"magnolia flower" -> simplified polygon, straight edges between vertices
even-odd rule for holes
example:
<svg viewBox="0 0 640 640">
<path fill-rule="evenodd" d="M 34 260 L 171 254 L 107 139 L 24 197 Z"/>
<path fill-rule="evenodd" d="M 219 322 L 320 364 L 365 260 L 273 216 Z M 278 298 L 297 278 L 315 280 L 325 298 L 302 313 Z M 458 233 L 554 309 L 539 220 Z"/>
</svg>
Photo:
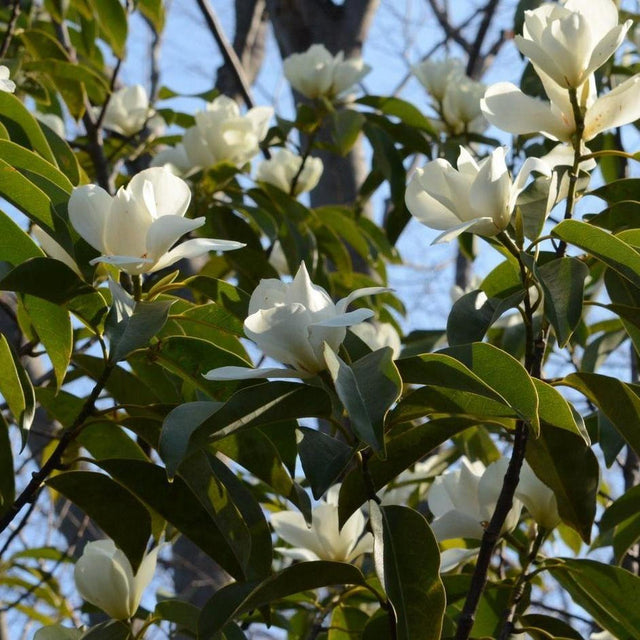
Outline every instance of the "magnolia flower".
<svg viewBox="0 0 640 640">
<path fill-rule="evenodd" d="M 154 114 L 154 110 L 150 107 L 148 96 L 145 89 L 141 84 L 124 87 L 112 93 L 107 104 L 103 121 L 103 126 L 107 129 L 128 137 L 137 133 L 143 129 L 149 120 Z M 96 107 L 96 111 L 100 112 L 100 107 Z"/>
<path fill-rule="evenodd" d="M 365 533 L 366 520 L 362 511 L 358 509 L 339 529 L 338 508 L 338 500 L 340 485 L 334 485 L 327 491 L 326 500 L 321 502 L 312 512 L 312 526 L 308 526 L 300 512 L 284 510 L 271 515 L 271 523 L 277 536 L 294 547 L 292 548 L 275 547 L 283 555 L 298 560 L 308 561 L 321 560 L 344 562 L 351 562 L 361 555 L 373 551 L 373 537 L 371 533 Z"/>
<path fill-rule="evenodd" d="M 326 365 L 323 353 L 325 344 L 335 352 L 346 337 L 347 327 L 361 322 L 373 315 L 370 309 L 358 309 L 347 313 L 347 306 L 357 298 L 382 292 L 387 290 L 380 287 L 359 289 L 335 304 L 323 288 L 312 283 L 303 261 L 292 283 L 284 283 L 277 279 L 263 279 L 253 292 L 249 304 L 249 315 L 244 323 L 245 334 L 254 341 L 264 354 L 293 368 L 250 369 L 242 367 L 223 367 L 209 371 L 204 376 L 210 380 L 275 377 L 310 377 L 325 369 Z"/>
<path fill-rule="evenodd" d="M 478 548 L 471 549 L 454 547 L 454 548 L 445 549 L 440 554 L 440 573 L 446 573 L 455 569 L 480 553 Z"/>
<path fill-rule="evenodd" d="M 399 357 L 402 346 L 399 334 L 391 323 L 387 323 L 372 321 L 358 324 L 351 327 L 350 331 L 357 335 L 373 351 L 386 347 L 391 347 L 394 359 Z"/>
<path fill-rule="evenodd" d="M 192 168 L 192 166 L 185 148 L 183 144 L 179 143 L 174 147 L 166 147 L 156 154 L 151 161 L 150 166 L 155 167 L 165 167 L 177 176 L 184 176 L 188 174 Z"/>
<path fill-rule="evenodd" d="M 278 151 L 269 159 L 262 161 L 257 170 L 256 180 L 271 184 L 288 193 L 291 192 L 293 181 L 296 180 L 293 192 L 294 196 L 307 191 L 311 191 L 318 183 L 323 171 L 323 164 L 320 158 L 306 157 L 302 171 L 300 171 L 303 162 L 303 158 L 293 153 L 284 147 Z"/>
<path fill-rule="evenodd" d="M 74 576 L 77 589 L 83 598 L 101 609 L 113 619 L 122 620 L 131 618 L 137 610 L 143 593 L 153 578 L 159 548 L 157 547 L 143 558 L 137 573 L 134 575 L 130 562 L 122 551 L 118 549 L 112 540 L 107 539 L 87 543 L 82 555 L 75 565 Z"/>
<path fill-rule="evenodd" d="M 464 64 L 462 60 L 455 58 L 449 58 L 439 61 L 433 61 L 429 59 L 424 60 L 418 64 L 411 67 L 414 74 L 419 81 L 436 101 L 441 102 L 443 101 L 448 84 L 451 79 L 457 79 L 464 75 Z"/>
<path fill-rule="evenodd" d="M 203 225 L 206 218 L 189 219 L 184 217 L 191 198 L 190 188 L 184 181 L 163 168 L 150 168 L 134 176 L 126 188 L 121 186 L 114 198 L 97 185 L 87 185 L 74 188 L 68 206 L 70 221 L 78 233 L 102 255 L 90 263 L 104 262 L 115 265 L 120 269 L 134 275 L 156 271 L 169 266 L 183 258 L 192 258 L 210 251 L 223 251 L 240 248 L 245 245 L 234 241 L 198 238 L 189 240 L 171 249 L 181 236 Z"/>
<path fill-rule="evenodd" d="M 66 128 L 63 119 L 57 115 L 52 113 L 47 113 L 35 112 L 34 114 L 37 120 L 45 124 L 56 133 L 59 137 L 64 139 L 66 136 Z"/>
<path fill-rule="evenodd" d="M 40 227 L 36 225 L 32 225 L 31 232 L 40 245 L 41 248 L 47 256 L 62 262 L 74 271 L 80 275 L 80 271 L 78 266 L 74 260 L 64 248 Z"/>
<path fill-rule="evenodd" d="M 306 97 L 311 99 L 323 96 L 332 99 L 345 92 L 362 79 L 371 69 L 359 56 L 345 60 L 342 50 L 335 57 L 321 44 L 315 44 L 302 53 L 295 53 L 287 57 L 283 64 L 285 76 L 295 90 Z"/>
<path fill-rule="evenodd" d="M 605 630 L 604 630 L 597 633 L 592 633 L 590 636 L 590 640 L 619 640 L 609 632 Z"/>
<path fill-rule="evenodd" d="M 239 167 L 252 159 L 259 151 L 259 143 L 266 137 L 273 112 L 271 107 L 255 107 L 242 116 L 236 102 L 225 96 L 220 96 L 207 105 L 205 111 L 200 111 L 195 114 L 195 126 L 186 130 L 182 142 L 191 166 L 206 168 L 221 162 L 229 162 Z"/>
<path fill-rule="evenodd" d="M 508 463 L 507 459 L 503 458 L 491 464 L 486 468 L 479 462 L 470 463 L 466 458 L 462 458 L 460 468 L 454 471 L 448 471 L 434 481 L 429 491 L 428 498 L 429 507 L 434 516 L 431 526 L 434 533 L 439 540 L 458 538 L 482 538 L 486 524 L 491 520 L 502 486 Z M 511 531 L 518 525 L 522 504 L 516 498 L 502 528 L 503 533 Z"/>
<path fill-rule="evenodd" d="M 523 36 L 515 35 L 515 42 L 522 54 L 530 59 L 536 70 L 541 70 L 561 87 L 577 89 L 587 81 L 593 72 L 605 63 L 613 54 L 622 42 L 633 21 L 628 19 L 623 25 L 618 25 L 618 12 L 613 0 L 567 0 L 563 6 L 553 3 L 546 3 L 534 10 L 525 11 Z"/>
<path fill-rule="evenodd" d="M 508 226 L 518 196 L 525 186 L 529 174 L 534 170 L 547 175 L 551 174 L 549 167 L 537 158 L 527 158 L 513 183 L 510 178 L 505 161 L 505 150 L 500 146 L 478 164 L 465 148 L 461 147 L 456 171 L 446 160 L 439 158 L 426 164 L 422 169 L 417 169 L 406 190 L 405 201 L 410 213 L 428 227 L 445 231 L 435 239 L 434 243 L 449 241 L 465 231 L 487 236 L 495 236 Z"/>
<path fill-rule="evenodd" d="M 442 104 L 442 116 L 450 132 L 457 135 L 467 132 L 482 132 L 486 127 L 486 123 L 483 117 L 481 107 L 481 100 L 485 92 L 485 86 L 463 75 L 449 75 Z"/>
<path fill-rule="evenodd" d="M 529 464 L 525 462 L 521 470 L 519 483 L 515 493 L 515 495 L 524 505 L 532 517 L 538 524 L 541 527 L 549 531 L 555 528 L 561 521 L 558 511 L 557 503 L 554 492 L 538 478 Z"/>
<path fill-rule="evenodd" d="M 541 133 L 549 138 L 571 143 L 577 128 L 568 92 L 552 82 L 548 76 L 538 70 L 550 102 L 528 96 L 512 83 L 503 82 L 492 85 L 488 88 L 482 101 L 482 110 L 487 120 L 492 124 L 503 130 L 514 134 Z M 586 141 L 590 140 L 603 131 L 630 123 L 640 118 L 640 75 L 636 75 L 621 83 L 616 88 L 600 97 L 596 97 L 595 81 L 592 75 L 578 91 L 578 101 L 584 111 L 584 129 L 582 140 Z"/>
<path fill-rule="evenodd" d="M 4 65 L 0 65 L 0 91 L 2 91 L 10 93 L 14 93 L 16 88 L 15 82 L 10 79 L 10 72 L 8 68 Z"/>
</svg>

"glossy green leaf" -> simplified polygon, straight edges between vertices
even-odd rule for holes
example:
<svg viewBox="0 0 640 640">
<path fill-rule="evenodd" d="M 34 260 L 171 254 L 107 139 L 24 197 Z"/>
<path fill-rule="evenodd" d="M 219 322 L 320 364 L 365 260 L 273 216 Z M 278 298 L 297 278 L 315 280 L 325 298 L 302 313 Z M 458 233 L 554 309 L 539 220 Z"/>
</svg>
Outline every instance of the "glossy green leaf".
<svg viewBox="0 0 640 640">
<path fill-rule="evenodd" d="M 550 385 L 541 380 L 533 378 L 533 380 L 539 399 L 539 413 L 541 422 L 550 426 L 566 430 L 572 433 L 579 435 L 585 442 L 585 444 L 590 445 L 591 441 L 583 420 L 581 416 L 563 396 L 560 392 Z"/>
<path fill-rule="evenodd" d="M 2 256 L 2 260 L 10 263 L 15 266 L 31 258 L 38 257 L 44 257 L 43 253 L 26 232 L 21 229 L 6 213 L 0 210 L 0 256 Z"/>
<path fill-rule="evenodd" d="M 560 383 L 575 389 L 584 395 L 604 413 L 622 436 L 636 453 L 640 454 L 640 388 L 625 383 L 616 378 L 592 373 L 574 373 L 564 378 Z"/>
<path fill-rule="evenodd" d="M 610 182 L 593 191 L 589 194 L 602 199 L 611 204 L 622 201 L 627 201 L 636 199 L 640 188 L 640 179 L 636 178 L 630 178 L 628 179 L 623 179 Z"/>
<path fill-rule="evenodd" d="M 112 621 L 102 623 L 87 630 L 80 638 L 80 640 L 130 640 L 130 627 L 123 622 L 110 620 Z"/>
<path fill-rule="evenodd" d="M 620 563 L 629 549 L 640 537 L 640 490 L 640 486 L 635 486 L 627 491 L 610 505 L 606 509 L 599 523 L 598 522 L 601 536 L 611 531 L 613 549 L 616 562 Z"/>
<path fill-rule="evenodd" d="M 623 276 L 635 285 L 640 287 L 640 254 L 631 246 L 610 233 L 586 223 L 574 220 L 567 220 L 562 222 L 552 230 L 552 234 L 568 243 L 583 249 Z"/>
<path fill-rule="evenodd" d="M 12 504 L 15 497 L 15 483 L 13 457 L 11 443 L 9 436 L 9 427 L 0 413 L 0 517 Z"/>
<path fill-rule="evenodd" d="M 165 10 L 163 4 L 163 0 L 138 0 L 136 7 L 149 21 L 153 26 L 155 30 L 159 33 L 163 31 L 165 20 Z"/>
<path fill-rule="evenodd" d="M 381 96 L 367 95 L 355 101 L 357 103 L 372 107 L 387 115 L 396 117 L 409 126 L 421 129 L 432 135 L 437 135 L 429 119 L 423 115 L 421 111 L 409 102 L 395 97 L 387 96 Z"/>
<path fill-rule="evenodd" d="M 29 377 L 16 354 L 12 350 L 4 334 L 0 334 L 0 391 L 22 433 L 23 447 L 26 441 L 26 435 L 33 421 L 35 414 L 35 394 Z"/>
<path fill-rule="evenodd" d="M 55 259 L 44 257 L 35 257 L 24 262 L 17 266 L 0 281 L 0 290 L 11 291 L 35 296 L 56 304 L 66 303 L 77 296 L 95 293 L 94 289 L 80 278 L 76 273 L 63 263 Z"/>
<path fill-rule="evenodd" d="M 159 332 L 167 320 L 172 301 L 136 302 L 122 290 L 118 289 L 122 295 L 114 295 L 113 304 L 105 321 L 105 333 L 110 342 L 109 358 L 110 362 L 114 363 L 126 358 L 128 354 L 137 349 L 146 347 L 151 339 Z"/>
<path fill-rule="evenodd" d="M 445 591 L 439 574 L 440 554 L 438 544 L 424 516 L 411 508 L 400 506 L 379 506 L 371 503 L 371 521 L 376 547 L 376 570 L 394 610 L 396 621 L 397 640 L 412 640 L 419 637 L 424 640 L 439 640 L 446 606 Z"/>
<path fill-rule="evenodd" d="M 182 600 L 174 599 L 165 599 L 158 602 L 153 613 L 163 620 L 174 623 L 177 627 L 177 631 L 184 629 L 195 635 L 197 632 L 197 621 L 201 610 L 193 604 Z"/>
<path fill-rule="evenodd" d="M 40 628 L 36 632 L 33 640 L 79 640 L 82 636 L 82 632 L 81 630 L 69 627 L 65 627 L 61 625 L 53 625 Z"/>
<path fill-rule="evenodd" d="M 327 640 L 352 640 L 353 637 L 361 637 L 365 625 L 369 619 L 368 614 L 359 608 L 341 605 L 333 609 L 329 626 Z"/>
<path fill-rule="evenodd" d="M 623 569 L 591 560 L 567 559 L 549 560 L 546 569 L 564 588 L 576 603 L 589 613 L 599 625 L 611 633 L 614 637 L 626 640 L 640 640 L 640 578 Z"/>
<path fill-rule="evenodd" d="M 399 396 L 402 382 L 392 359 L 392 352 L 390 348 L 378 350 L 358 360 L 350 368 L 325 344 L 325 359 L 337 393 L 345 408 L 350 419 L 350 426 L 360 439 L 384 457 L 384 419 L 389 408 Z"/>
<path fill-rule="evenodd" d="M 220 521 L 212 516 L 185 482 L 178 475 L 171 483 L 167 480 L 165 470 L 161 467 L 145 462 L 134 460 L 106 460 L 99 462 L 100 466 L 144 503 L 157 512 L 227 571 L 231 575 L 238 579 L 244 578 L 244 570 L 241 560 L 246 554 L 235 548 L 225 534 Z"/>
<path fill-rule="evenodd" d="M 63 307 L 33 296 L 24 295 L 24 305 L 29 317 L 32 326 L 41 342 L 44 346 L 51 361 L 55 375 L 56 388 L 59 389 L 64 380 L 70 360 L 73 347 L 73 330 L 69 313 Z"/>
<path fill-rule="evenodd" d="M 50 163 L 55 165 L 56 161 L 53 153 L 36 119 L 16 96 L 7 92 L 0 92 L 0 122 L 6 127 L 12 141 L 28 149 L 32 149 Z"/>
<path fill-rule="evenodd" d="M 596 456 L 582 437 L 564 429 L 544 425 L 538 438 L 528 440 L 526 458 L 538 477 L 553 490 L 556 497 L 559 513 L 563 521 L 577 531 L 585 542 L 589 542 L 596 509 L 596 502 L 599 480 L 599 466 Z"/>
<path fill-rule="evenodd" d="M 262 581 L 230 584 L 217 591 L 203 607 L 198 626 L 200 640 L 214 640 L 215 635 L 229 622 L 244 613 L 282 598 L 304 591 L 332 585 L 366 585 L 365 578 L 355 566 L 344 563 L 324 561 L 310 561 L 295 565 L 276 573 Z"/>
<path fill-rule="evenodd" d="M 546 314 L 554 329 L 559 348 L 565 347 L 582 318 L 582 310 L 584 290 L 584 283 L 589 274 L 589 268 L 585 263 L 575 258 L 563 257 L 543 264 L 535 269 L 544 293 L 544 303 Z"/>
<path fill-rule="evenodd" d="M 83 471 L 72 471 L 56 475 L 49 479 L 47 484 L 83 510 L 126 555 L 135 573 L 143 557 L 151 534 L 151 516 L 142 503 L 121 486 L 102 473 Z"/>
<path fill-rule="evenodd" d="M 518 306 L 524 298 L 524 291 L 518 291 L 504 298 L 488 298 L 482 290 L 476 290 L 464 295 L 454 303 L 447 320 L 447 336 L 449 344 L 453 346 L 474 342 L 482 340 L 491 326 L 508 310 Z"/>
<path fill-rule="evenodd" d="M 115 55 L 121 59 L 124 55 L 128 29 L 127 20 L 127 14 L 124 7 L 119 0 L 101 0 L 93 4 L 95 10 L 102 29 L 106 36 L 106 38 L 113 50 Z"/>
<path fill-rule="evenodd" d="M 306 478 L 310 485 L 314 497 L 317 501 L 323 496 L 330 486 L 335 483 L 355 453 L 352 448 L 338 438 L 332 437 L 318 430 L 300 426 L 299 433 L 298 449 L 302 466 Z"/>
<path fill-rule="evenodd" d="M 345 156 L 352 149 L 360 134 L 365 121 L 365 117 L 357 111 L 350 109 L 339 109 L 332 114 L 331 119 L 333 127 L 332 134 L 339 154 Z"/>
</svg>

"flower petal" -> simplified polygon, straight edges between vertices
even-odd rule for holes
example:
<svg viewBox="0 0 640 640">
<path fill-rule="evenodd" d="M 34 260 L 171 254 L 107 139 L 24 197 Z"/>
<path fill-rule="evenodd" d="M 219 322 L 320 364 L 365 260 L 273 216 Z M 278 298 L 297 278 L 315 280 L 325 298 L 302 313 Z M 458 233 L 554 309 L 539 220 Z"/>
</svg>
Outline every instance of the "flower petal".
<svg viewBox="0 0 640 640">
<path fill-rule="evenodd" d="M 584 139 L 588 141 L 604 130 L 621 126 L 635 121 L 640 118 L 640 73 L 630 78 L 608 93 L 598 98 L 585 115 L 585 126 Z"/>
<path fill-rule="evenodd" d="M 198 257 L 206 253 L 213 251 L 225 251 L 239 249 L 245 246 L 244 243 L 234 241 L 218 239 L 199 238 L 195 238 L 186 241 L 161 256 L 155 265 L 153 270 L 156 271 L 167 267 L 182 259 L 188 259 Z"/>
<path fill-rule="evenodd" d="M 168 215 L 177 216 L 184 216 L 191 199 L 191 192 L 188 184 L 165 167 L 152 167 L 134 175 L 127 188 L 131 195 L 138 200 L 143 201 L 151 196 L 153 203 L 149 203 L 148 208 L 156 213 L 157 218 Z M 147 193 L 145 189 L 145 184 L 151 184 L 151 190 Z"/>
<path fill-rule="evenodd" d="M 157 261 L 185 234 L 201 226 L 206 222 L 204 217 L 193 219 L 189 219 L 174 215 L 164 215 L 153 222 L 148 230 L 146 238 L 147 255 Z"/>
<path fill-rule="evenodd" d="M 71 223 L 80 236 L 98 251 L 105 252 L 104 241 L 105 229 L 109 216 L 110 207 L 113 199 L 105 190 L 96 185 L 86 185 L 74 188 L 68 203 L 68 212 Z"/>
<path fill-rule="evenodd" d="M 224 366 L 209 371 L 203 375 L 206 379 L 216 381 L 254 379 L 277 378 L 308 378 L 312 375 L 307 372 L 284 368 L 262 368 L 254 369 L 246 367 L 232 366 Z"/>
</svg>

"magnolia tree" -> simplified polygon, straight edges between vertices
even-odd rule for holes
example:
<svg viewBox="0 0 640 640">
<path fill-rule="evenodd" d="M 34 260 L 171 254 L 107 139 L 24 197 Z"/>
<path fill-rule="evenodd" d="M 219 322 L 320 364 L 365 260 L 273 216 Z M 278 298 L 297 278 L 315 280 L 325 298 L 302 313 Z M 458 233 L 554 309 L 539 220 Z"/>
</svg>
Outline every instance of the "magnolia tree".
<svg viewBox="0 0 640 640">
<path fill-rule="evenodd" d="M 528 63 L 521 84 L 481 85 L 454 59 L 429 59 L 413 68 L 432 102 L 428 113 L 397 97 L 363 95 L 358 85 L 370 69 L 362 59 L 332 54 L 319 44 L 284 60 L 284 74 L 301 99 L 291 120 L 262 105 L 244 111 L 228 96 L 208 94 L 206 107 L 192 115 L 154 106 L 141 86 L 117 86 L 130 15 L 138 11 L 160 31 L 165 16 L 161 1 L 70 0 L 20 12 L 20 2 L 6 8 L 0 84 L 0 246 L 1 308 L 14 327 L 0 335 L 0 554 L 0 583 L 7 605 L 37 623 L 36 640 L 183 638 L 240 640 L 269 625 L 273 637 L 381 640 L 435 640 L 441 638 L 640 638 L 640 579 L 632 550 L 640 537 L 640 487 L 621 489 L 611 469 L 625 448 L 640 455 L 640 386 L 599 370 L 609 354 L 630 342 L 634 364 L 640 338 L 640 182 L 624 175 L 637 158 L 623 149 L 619 128 L 640 119 L 640 76 L 633 75 L 637 51 L 628 38 L 637 15 L 621 15 L 612 0 L 568 1 L 517 10 L 515 44 Z M 428 328 L 400 338 L 402 302 L 387 285 L 387 265 L 401 261 L 394 245 L 412 216 L 438 233 L 436 240 L 494 256 L 489 275 L 455 296 L 445 331 Z M 153 603 L 155 565 L 184 536 L 219 566 L 225 582 L 201 608 L 162 591 Z M 363 135 L 371 144 L 370 170 L 355 202 L 309 208 L 298 197 L 317 186 L 324 168 L 316 152 L 344 157 Z M 59 581 L 57 571 L 74 556 L 65 548 L 35 547 L 26 534 L 37 505 L 50 512 L 70 503 L 99 531 L 99 540 L 84 543 L 71 580 Z M 378 225 L 362 213 L 378 188 L 390 194 L 384 223 Z M 38 465 L 28 478 L 22 471 L 34 436 L 46 441 Z M 489 124 L 515 136 L 511 150 L 486 137 Z M 52 429 L 29 433 L 39 415 Z M 117 63 L 105 68 L 103 51 L 108 47 Z"/>
</svg>

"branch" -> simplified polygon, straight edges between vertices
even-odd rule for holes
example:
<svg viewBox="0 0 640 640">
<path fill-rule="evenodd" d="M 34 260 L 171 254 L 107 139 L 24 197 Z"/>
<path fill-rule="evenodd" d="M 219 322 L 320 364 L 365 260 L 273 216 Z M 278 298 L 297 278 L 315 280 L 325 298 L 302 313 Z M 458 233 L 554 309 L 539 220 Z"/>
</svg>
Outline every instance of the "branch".
<svg viewBox="0 0 640 640">
<path fill-rule="evenodd" d="M 469 51 L 469 57 L 466 72 L 468 76 L 475 79 L 482 67 L 483 58 L 481 55 L 481 50 L 488 31 L 500 1 L 501 0 L 489 0 L 487 4 L 483 10 L 484 16 L 477 31 L 475 39 Z"/>
<path fill-rule="evenodd" d="M 12 11 L 0 49 L 0 58 L 4 58 L 8 51 L 12 39 L 15 32 L 15 29 L 20 12 L 20 0 L 13 0 Z"/>
<path fill-rule="evenodd" d="M 458 44 L 471 56 L 472 44 L 468 42 L 461 32 L 461 27 L 457 28 L 450 24 L 448 17 L 445 11 L 438 5 L 437 0 L 427 0 L 440 26 L 444 31 L 447 37 L 447 40 L 451 39 Z"/>
<path fill-rule="evenodd" d="M 213 9 L 207 0 L 196 0 L 198 5 L 226 63 L 230 66 L 234 73 L 241 91 L 243 99 L 248 108 L 252 108 L 254 103 L 246 77 L 241 63 L 235 51 L 227 39 L 218 20 L 217 16 Z"/>
</svg>

